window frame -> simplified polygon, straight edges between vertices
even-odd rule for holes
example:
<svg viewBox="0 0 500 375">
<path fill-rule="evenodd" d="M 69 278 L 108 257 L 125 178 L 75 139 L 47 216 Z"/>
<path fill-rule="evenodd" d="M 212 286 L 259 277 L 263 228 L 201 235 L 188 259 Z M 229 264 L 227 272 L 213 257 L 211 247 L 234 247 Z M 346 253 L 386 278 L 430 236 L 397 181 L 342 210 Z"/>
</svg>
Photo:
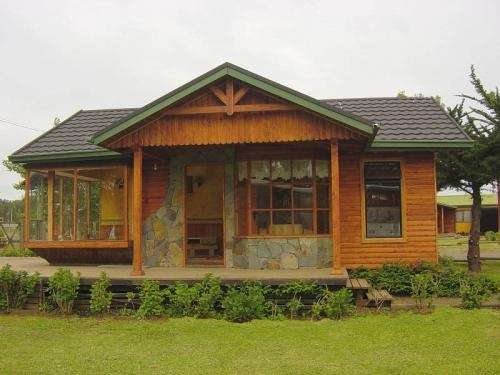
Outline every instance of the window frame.
<svg viewBox="0 0 500 375">
<path fill-rule="evenodd" d="M 130 238 L 129 211 L 129 179 L 130 173 L 128 164 L 120 163 L 111 163 L 104 165 L 58 165 L 34 167 L 26 170 L 25 183 L 25 214 L 24 225 L 26 229 L 23 234 L 23 239 L 27 247 L 39 248 L 48 247 L 62 248 L 66 247 L 70 248 L 77 247 L 92 247 L 97 248 L 101 247 L 106 248 L 122 247 L 127 246 Z M 78 191 L 78 171 L 110 169 L 111 168 L 121 169 L 123 178 L 123 238 L 117 239 L 78 239 L 77 231 Z M 54 199 L 54 189 L 56 172 L 66 171 L 71 172 L 73 185 L 72 210 L 72 215 L 73 239 L 58 240 L 53 238 L 54 218 L 54 208 L 56 203 Z M 48 228 L 47 239 L 43 240 L 30 239 L 29 227 L 30 223 L 29 211 L 30 205 L 29 193 L 31 181 L 31 173 L 41 171 L 39 170 L 47 171 L 48 181 L 47 203 L 48 219 Z"/>
<path fill-rule="evenodd" d="M 330 160 L 326 158 L 306 156 L 291 158 L 284 158 L 279 156 L 273 157 L 269 157 L 262 158 L 256 158 L 235 160 L 235 177 L 234 181 L 235 195 L 235 200 L 236 238 L 286 238 L 315 237 L 332 237 L 331 215 L 332 205 L 331 182 L 331 165 Z M 273 224 L 273 212 L 291 212 L 293 225 L 295 212 L 312 212 L 312 229 L 313 233 L 297 235 L 296 234 L 284 235 L 274 235 L 269 233 L 265 234 L 252 233 L 253 217 L 253 212 L 265 212 L 269 213 L 270 224 Z M 293 160 L 307 160 L 312 162 L 312 174 L 311 178 L 312 198 L 312 206 L 309 208 L 294 208 L 294 199 L 293 188 L 296 186 L 305 186 L 305 184 L 297 183 L 293 182 Z M 273 208 L 273 186 L 278 185 L 283 185 L 283 182 L 272 182 L 272 161 L 278 161 L 283 160 L 291 161 L 291 180 L 289 184 L 291 187 L 291 208 Z M 269 187 L 269 208 L 252 208 L 252 202 L 251 189 L 252 185 L 251 180 L 251 163 L 257 161 L 269 163 L 270 179 L 265 185 Z M 246 199 L 245 206 L 247 218 L 247 233 L 243 234 L 239 232 L 240 228 L 238 221 L 240 216 L 238 210 L 238 190 L 239 163 L 246 163 Z M 316 161 L 321 160 L 326 162 L 328 169 L 328 183 L 317 182 L 316 177 Z M 317 185 L 328 186 L 328 208 L 318 208 L 317 203 Z M 318 233 L 318 211 L 328 212 L 328 233 Z"/>
<path fill-rule="evenodd" d="M 406 196 L 405 178 L 406 174 L 405 171 L 406 167 L 404 158 L 386 157 L 377 157 L 373 158 L 367 157 L 360 160 L 360 182 L 361 214 L 361 225 L 362 243 L 366 243 L 407 242 L 406 213 Z M 400 196 L 401 222 L 401 236 L 397 237 L 367 237 L 366 205 L 365 178 L 364 168 L 366 163 L 372 163 L 374 162 L 397 162 L 400 166 L 400 190 L 401 198 Z"/>
</svg>

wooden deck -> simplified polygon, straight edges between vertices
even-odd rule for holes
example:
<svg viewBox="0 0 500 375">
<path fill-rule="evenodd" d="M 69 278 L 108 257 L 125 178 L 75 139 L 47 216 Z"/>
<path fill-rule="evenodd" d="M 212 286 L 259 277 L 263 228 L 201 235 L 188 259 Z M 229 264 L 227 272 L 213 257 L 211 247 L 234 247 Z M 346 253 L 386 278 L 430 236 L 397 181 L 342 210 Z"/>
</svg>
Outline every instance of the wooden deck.
<svg viewBox="0 0 500 375">
<path fill-rule="evenodd" d="M 325 285 L 338 286 L 346 286 L 348 276 L 346 271 L 341 275 L 331 275 L 331 268 L 319 269 L 312 268 L 291 270 L 258 270 L 212 267 L 194 267 L 178 268 L 156 267 L 144 268 L 145 274 L 141 276 L 131 276 L 132 265 L 105 265 L 101 266 L 60 266 L 71 270 L 75 273 L 79 271 L 82 285 L 89 284 L 99 277 L 101 272 L 106 272 L 113 284 L 130 285 L 140 284 L 144 278 L 158 280 L 162 285 L 169 284 L 177 281 L 194 282 L 201 279 L 208 273 L 220 278 L 223 283 L 228 284 L 250 280 L 272 285 L 276 285 L 298 280 L 310 281 Z M 50 277 L 60 267 L 49 265 L 44 259 L 37 257 L 28 258 L 0 257 L 0 267 L 6 264 L 10 264 L 14 270 L 24 270 L 31 273 L 38 272 L 42 278 Z"/>
</svg>

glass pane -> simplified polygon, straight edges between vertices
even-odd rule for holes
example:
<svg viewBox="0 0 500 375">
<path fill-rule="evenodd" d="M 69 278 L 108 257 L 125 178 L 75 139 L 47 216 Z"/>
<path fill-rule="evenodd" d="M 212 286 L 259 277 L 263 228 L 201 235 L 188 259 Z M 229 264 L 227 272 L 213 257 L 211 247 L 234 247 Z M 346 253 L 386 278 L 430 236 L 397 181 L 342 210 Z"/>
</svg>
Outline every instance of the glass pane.
<svg viewBox="0 0 500 375">
<path fill-rule="evenodd" d="M 285 208 L 291 208 L 291 185 L 274 185 L 272 189 L 272 208 L 278 208 L 276 209 Z"/>
<path fill-rule="evenodd" d="M 46 173 L 36 172 L 30 172 L 29 197 L 29 240 L 47 240 L 48 222 L 48 178 Z"/>
<path fill-rule="evenodd" d="M 313 234 L 313 216 L 312 211 L 294 211 L 294 222 L 295 226 L 300 226 L 299 229 L 300 234 Z"/>
<path fill-rule="evenodd" d="M 317 185 L 316 187 L 317 201 L 317 207 L 320 208 L 329 208 L 329 200 L 330 202 L 329 195 L 330 192 L 329 185 Z"/>
<path fill-rule="evenodd" d="M 330 212 L 328 211 L 320 210 L 322 211 L 317 211 L 317 233 L 320 234 L 328 234 L 330 230 Z"/>
<path fill-rule="evenodd" d="M 124 227 L 125 223 L 124 206 L 124 176 L 122 167 L 114 167 L 116 168 L 78 170 L 78 206 L 77 217 L 78 239 L 89 239 L 118 240 L 124 238 Z"/>
<path fill-rule="evenodd" d="M 272 174 L 272 178 L 273 182 L 278 182 L 289 183 L 291 180 L 291 160 L 274 160 L 271 162 Z"/>
<path fill-rule="evenodd" d="M 248 220 L 248 207 L 247 192 L 247 162 L 238 162 L 238 178 L 236 190 L 237 200 L 237 229 L 238 235 L 249 235 Z"/>
<path fill-rule="evenodd" d="M 329 182 L 329 161 L 325 160 L 316 160 L 315 163 L 315 167 L 316 181 L 320 183 L 324 183 L 328 184 Z"/>
<path fill-rule="evenodd" d="M 293 160 L 293 182 L 296 184 L 312 184 L 312 160 Z"/>
<path fill-rule="evenodd" d="M 267 211 L 254 211 L 252 215 L 252 234 L 266 235 L 269 234 L 270 217 L 270 213 Z"/>
<path fill-rule="evenodd" d="M 252 208 L 257 209 L 270 208 L 270 185 L 256 185 L 252 184 L 251 188 L 251 192 Z"/>
<path fill-rule="evenodd" d="M 74 181 L 73 170 L 65 170 L 63 171 L 56 171 L 55 175 L 54 214 L 54 240 L 74 240 L 73 225 L 73 211 Z"/>
<path fill-rule="evenodd" d="M 292 216 L 291 211 L 274 211 L 273 214 L 273 224 L 275 225 L 292 224 Z"/>
<path fill-rule="evenodd" d="M 365 178 L 365 195 L 366 217 L 366 236 L 374 238 L 381 237 L 401 237 L 401 197 L 400 174 L 399 162 L 371 162 L 365 164 L 364 168 Z"/>
<path fill-rule="evenodd" d="M 268 183 L 270 180 L 270 168 L 269 161 L 252 161 L 251 164 L 251 179 L 252 183 L 257 184 Z"/>
<path fill-rule="evenodd" d="M 293 186 L 293 192 L 294 208 L 313 208 L 313 190 L 311 186 Z"/>
</svg>

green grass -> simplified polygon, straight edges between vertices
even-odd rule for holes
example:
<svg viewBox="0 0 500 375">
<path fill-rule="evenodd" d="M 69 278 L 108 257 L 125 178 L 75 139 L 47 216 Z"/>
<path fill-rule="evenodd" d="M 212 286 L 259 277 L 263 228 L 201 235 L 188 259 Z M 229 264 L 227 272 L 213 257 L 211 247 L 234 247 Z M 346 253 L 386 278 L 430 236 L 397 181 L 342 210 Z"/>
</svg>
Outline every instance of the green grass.
<svg viewBox="0 0 500 375">
<path fill-rule="evenodd" d="M 459 236 L 455 237 L 445 236 L 439 236 L 438 239 L 438 246 L 440 254 L 445 252 L 449 254 L 451 252 L 456 253 L 460 253 L 467 252 L 468 242 L 468 236 Z M 481 237 L 480 245 L 480 249 L 484 256 L 491 252 L 500 252 L 500 241 L 486 241 L 484 237 Z"/>
<path fill-rule="evenodd" d="M 481 274 L 482 274 L 495 281 L 500 285 L 500 261 L 491 261 L 487 260 L 489 261 L 482 261 L 481 264 Z M 455 262 L 456 265 L 460 268 L 464 270 L 467 270 L 467 263 L 465 262 Z"/>
<path fill-rule="evenodd" d="M 2 374 L 32 373 L 73 374 L 143 373 L 234 374 L 282 374 L 352 373 L 361 374 L 500 374 L 500 311 L 486 309 L 471 311 L 442 307 L 432 314 L 424 315 L 408 313 L 360 316 L 336 322 L 324 320 L 320 322 L 298 321 L 254 321 L 243 325 L 214 320 L 179 319 L 148 321 L 109 318 L 101 319 L 71 317 L 67 318 L 6 315 L 0 316 L 0 366 Z"/>
</svg>

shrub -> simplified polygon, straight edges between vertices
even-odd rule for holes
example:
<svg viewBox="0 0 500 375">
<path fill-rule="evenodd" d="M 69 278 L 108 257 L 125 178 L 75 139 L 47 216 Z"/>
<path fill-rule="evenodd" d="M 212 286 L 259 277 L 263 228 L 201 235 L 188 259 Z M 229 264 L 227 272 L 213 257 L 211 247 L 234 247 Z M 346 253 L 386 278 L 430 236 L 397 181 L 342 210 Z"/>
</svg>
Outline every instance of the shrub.
<svg viewBox="0 0 500 375">
<path fill-rule="evenodd" d="M 496 233 L 493 231 L 487 231 L 484 233 L 486 240 L 491 241 L 495 241 L 496 239 Z"/>
<path fill-rule="evenodd" d="M 111 306 L 112 298 L 112 294 L 109 290 L 110 285 L 110 281 L 106 273 L 102 272 L 99 279 L 91 286 L 91 290 L 90 309 L 91 313 L 96 314 L 100 314 L 105 312 L 109 312 Z"/>
<path fill-rule="evenodd" d="M 196 291 L 196 299 L 194 309 L 194 316 L 199 318 L 212 317 L 216 315 L 217 311 L 216 311 L 221 302 L 223 297 L 223 293 L 220 281 L 220 279 L 214 277 L 210 274 L 208 274 L 199 282 L 198 282 L 193 286 Z"/>
<path fill-rule="evenodd" d="M 266 305 L 268 311 L 268 315 L 269 319 L 274 320 L 282 320 L 285 318 L 283 314 L 283 310 L 278 304 L 273 301 L 268 301 L 267 300 Z"/>
<path fill-rule="evenodd" d="M 487 300 L 491 296 L 492 292 L 496 291 L 496 286 L 491 284 L 491 280 L 488 279 L 482 276 L 478 276 L 474 277 L 470 277 L 463 280 L 460 286 L 460 295 L 462 299 L 462 306 L 467 309 L 471 309 L 480 307 L 481 303 Z"/>
<path fill-rule="evenodd" d="M 410 267 L 404 264 L 384 264 L 376 276 L 374 282 L 374 287 L 382 289 L 385 289 L 391 293 L 402 295 L 409 295 L 411 292 L 411 281 L 413 273 Z"/>
<path fill-rule="evenodd" d="M 496 232 L 495 237 L 495 241 L 500 241 L 500 231 L 498 232 Z"/>
<path fill-rule="evenodd" d="M 230 287 L 225 297 L 222 302 L 222 306 L 224 310 L 224 318 L 233 322 L 244 322 L 265 317 L 266 311 L 265 290 L 260 283 L 249 283 L 247 282 L 238 287 L 234 286 Z"/>
<path fill-rule="evenodd" d="M 167 311 L 170 316 L 178 317 L 187 316 L 194 316 L 194 308 L 195 302 L 197 298 L 197 290 L 193 287 L 191 287 L 185 283 L 177 282 L 168 291 L 166 295 L 167 299 Z"/>
<path fill-rule="evenodd" d="M 22 308 L 30 294 L 33 294 L 36 285 L 40 280 L 38 272 L 30 275 L 25 271 L 16 271 L 12 270 L 10 265 L 5 265 L 0 270 L 0 310 L 9 310 L 13 308 Z"/>
<path fill-rule="evenodd" d="M 78 290 L 80 282 L 80 273 L 74 276 L 69 269 L 60 268 L 48 279 L 48 285 L 49 299 L 56 305 L 59 312 L 63 314 L 70 314 L 72 310 L 74 301 L 78 294 Z"/>
<path fill-rule="evenodd" d="M 432 273 L 421 273 L 414 276 L 411 283 L 412 290 L 411 295 L 415 301 L 418 309 L 431 308 L 432 306 L 433 300 L 437 293 L 437 283 Z"/>
<path fill-rule="evenodd" d="M 0 256 L 5 257 L 35 257 L 36 255 L 34 252 L 27 248 L 22 248 L 8 247 L 10 248 L 6 248 L 1 251 L 0 252 Z"/>
<path fill-rule="evenodd" d="M 355 310 L 352 293 L 348 288 L 343 288 L 338 291 L 331 291 L 327 289 L 324 290 L 323 295 L 312 307 L 312 314 L 313 318 L 318 319 L 325 317 L 332 319 L 339 319 L 351 315 Z"/>
<path fill-rule="evenodd" d="M 293 297 L 286 305 L 288 312 L 289 310 L 290 315 L 290 319 L 295 319 L 303 308 L 304 308 L 304 304 L 301 302 L 301 298 L 299 297 Z"/>
<path fill-rule="evenodd" d="M 377 274 L 378 276 L 378 270 L 365 268 L 366 267 L 357 267 L 359 268 L 352 269 L 349 273 L 350 277 L 355 278 L 360 278 L 365 279 L 371 283 L 373 285 L 375 285 Z"/>
<path fill-rule="evenodd" d="M 467 273 L 461 270 L 454 266 L 446 267 L 441 269 L 436 275 L 437 288 L 436 292 L 438 297 L 455 297 L 460 295 L 460 286 L 463 280 L 468 277 Z"/>
<path fill-rule="evenodd" d="M 298 280 L 298 281 L 293 282 L 285 284 L 281 284 L 274 293 L 280 296 L 291 296 L 294 298 L 298 295 L 314 295 L 318 293 L 321 288 L 315 283 L 307 281 Z"/>
<path fill-rule="evenodd" d="M 161 290 L 158 282 L 153 280 L 145 279 L 139 289 L 138 296 L 140 301 L 140 305 L 135 315 L 140 318 L 149 318 L 155 316 L 159 316 L 164 313 L 164 309 L 163 305 L 165 298 L 166 294 L 166 290 Z"/>
</svg>

